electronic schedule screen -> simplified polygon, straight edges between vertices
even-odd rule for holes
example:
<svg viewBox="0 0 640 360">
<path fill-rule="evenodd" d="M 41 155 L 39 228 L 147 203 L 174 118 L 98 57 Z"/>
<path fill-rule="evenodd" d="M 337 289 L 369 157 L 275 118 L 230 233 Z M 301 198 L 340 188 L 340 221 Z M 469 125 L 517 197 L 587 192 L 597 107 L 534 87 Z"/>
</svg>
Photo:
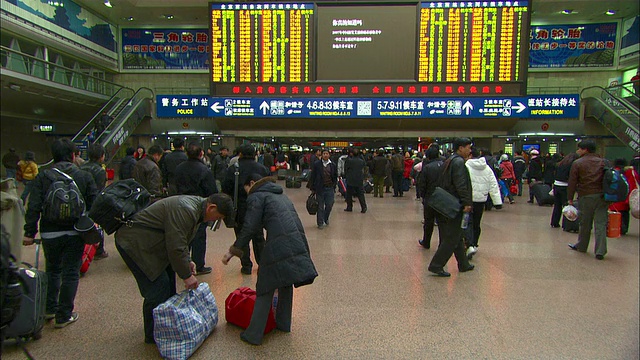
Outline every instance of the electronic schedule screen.
<svg viewBox="0 0 640 360">
<path fill-rule="evenodd" d="M 468 82 L 499 82 L 522 81 L 526 76 L 528 53 L 528 23 L 529 17 L 527 1 L 462 1 L 458 2 L 421 2 L 420 16 L 418 74 L 418 81 L 427 82 L 459 81 Z"/>
<path fill-rule="evenodd" d="M 225 4 L 211 3 L 211 76 L 213 82 L 231 83 L 238 82 L 307 82 L 311 80 L 312 68 L 312 60 L 310 52 L 312 41 L 314 4 L 310 3 L 245 3 Z"/>
<path fill-rule="evenodd" d="M 525 95 L 529 55 L 530 1 L 422 1 L 350 2 L 323 1 L 300 3 L 278 2 L 210 3 L 211 96 L 252 96 L 329 97 L 452 96 Z"/>
</svg>

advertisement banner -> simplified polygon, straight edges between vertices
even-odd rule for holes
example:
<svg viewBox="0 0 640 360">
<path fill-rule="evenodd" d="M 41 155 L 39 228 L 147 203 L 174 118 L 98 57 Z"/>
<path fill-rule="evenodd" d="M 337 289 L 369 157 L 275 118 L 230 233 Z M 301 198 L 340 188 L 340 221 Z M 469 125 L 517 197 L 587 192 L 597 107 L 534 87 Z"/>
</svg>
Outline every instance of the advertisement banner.
<svg viewBox="0 0 640 360">
<path fill-rule="evenodd" d="M 614 63 L 614 55 L 616 51 L 616 46 L 617 23 L 603 23 L 599 24 L 567 25 L 531 25 L 530 39 L 529 68 L 570 68 L 581 67 L 585 68 L 598 67 L 612 67 Z"/>
<path fill-rule="evenodd" d="M 208 42 L 209 38 L 208 29 L 122 29 L 122 62 L 124 70 L 159 70 L 163 69 L 180 70 L 209 70 L 208 59 L 209 47 Z"/>
</svg>

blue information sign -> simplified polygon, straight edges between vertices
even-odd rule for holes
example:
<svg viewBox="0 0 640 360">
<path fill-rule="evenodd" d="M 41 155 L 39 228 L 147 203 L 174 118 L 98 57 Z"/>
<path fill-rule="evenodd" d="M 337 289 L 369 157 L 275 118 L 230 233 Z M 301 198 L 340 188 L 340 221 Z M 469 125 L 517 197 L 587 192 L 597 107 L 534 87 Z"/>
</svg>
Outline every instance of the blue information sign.
<svg viewBox="0 0 640 360">
<path fill-rule="evenodd" d="M 157 95 L 157 117 L 205 117 L 258 118 L 575 118 L 579 117 L 579 95 L 573 94 L 563 95 L 534 95 L 526 97 L 441 98 L 269 98 L 213 97 L 182 95 Z"/>
</svg>

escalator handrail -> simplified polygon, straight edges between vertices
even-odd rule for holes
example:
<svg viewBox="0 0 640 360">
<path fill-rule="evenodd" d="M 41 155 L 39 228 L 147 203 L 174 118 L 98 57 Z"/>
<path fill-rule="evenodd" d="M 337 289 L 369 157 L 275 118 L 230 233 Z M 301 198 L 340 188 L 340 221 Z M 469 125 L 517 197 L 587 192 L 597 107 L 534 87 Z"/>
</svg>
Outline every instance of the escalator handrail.
<svg viewBox="0 0 640 360">
<path fill-rule="evenodd" d="M 617 115 L 620 121 L 625 125 L 637 131 L 637 125 L 632 123 L 626 118 L 625 117 L 620 115 L 613 107 L 604 100 L 600 98 L 594 97 L 587 97 L 598 101 L 599 101 L 600 105 L 601 105 L 609 112 Z M 591 115 L 599 121 L 601 120 L 597 117 L 599 116 Z"/>
<path fill-rule="evenodd" d="M 72 141 L 77 141 L 84 138 L 89 129 L 93 126 L 96 119 L 99 116 L 105 111 L 110 110 L 113 106 L 110 104 L 117 98 L 124 98 L 120 94 L 121 91 L 125 91 L 129 90 L 129 91 L 133 92 L 133 89 L 126 87 L 121 87 L 105 104 L 84 126 L 72 139 Z"/>
<path fill-rule="evenodd" d="M 125 122 L 127 121 L 130 114 L 130 110 L 135 110 L 140 103 L 145 100 L 149 100 L 153 101 L 155 99 L 155 95 L 152 89 L 145 87 L 140 87 L 135 93 L 128 101 L 130 105 L 125 106 L 118 114 L 116 114 L 110 125 L 95 141 L 98 142 L 104 146 L 106 144 L 115 136 L 117 132 L 116 130 L 122 127 Z M 148 91 L 152 95 L 144 97 L 141 95 L 143 91 Z M 124 114 L 125 116 L 120 116 Z M 107 129 L 109 131 L 107 134 Z"/>
<path fill-rule="evenodd" d="M 640 99 L 640 96 L 634 92 L 629 90 L 626 86 L 632 86 L 636 84 L 640 83 L 640 80 L 633 80 L 635 81 L 631 81 L 613 86 L 612 86 L 606 89 L 611 89 L 624 88 L 627 92 L 631 94 L 631 96 L 637 98 L 635 99 Z"/>
<path fill-rule="evenodd" d="M 584 93 L 588 90 L 595 89 L 600 91 L 601 98 L 603 93 L 607 94 L 613 98 L 624 107 L 632 113 L 636 115 L 636 116 L 640 116 L 640 111 L 637 107 L 630 103 L 625 99 L 621 97 L 614 94 L 607 89 L 600 86 L 592 86 L 585 88 L 581 91 L 580 95 L 580 99 L 583 100 L 585 99 Z M 586 97 L 592 97 L 591 95 Z"/>
</svg>

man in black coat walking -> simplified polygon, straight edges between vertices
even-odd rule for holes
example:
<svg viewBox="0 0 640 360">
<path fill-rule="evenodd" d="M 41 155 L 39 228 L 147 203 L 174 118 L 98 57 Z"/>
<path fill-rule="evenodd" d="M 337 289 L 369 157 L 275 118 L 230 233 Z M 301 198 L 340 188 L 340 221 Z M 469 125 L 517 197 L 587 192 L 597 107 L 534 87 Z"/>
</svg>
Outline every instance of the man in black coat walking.
<svg viewBox="0 0 640 360">
<path fill-rule="evenodd" d="M 359 201 L 361 209 L 361 213 L 366 213 L 367 207 L 363 186 L 364 178 L 364 169 L 366 165 L 365 161 L 358 153 L 358 149 L 350 149 L 350 156 L 346 159 L 344 171 L 347 182 L 346 197 L 347 208 L 343 211 L 351 212 L 353 204 L 353 196 L 355 195 Z"/>
<path fill-rule="evenodd" d="M 247 209 L 247 194 L 243 186 L 247 178 L 252 174 L 258 174 L 264 177 L 270 175 L 270 171 L 264 165 L 260 164 L 255 161 L 255 151 L 254 147 L 248 144 L 243 144 L 238 148 L 239 154 L 239 160 L 234 165 L 230 166 L 222 184 L 222 191 L 233 198 L 236 205 L 236 225 L 234 229 L 237 238 L 242 230 Z M 252 236 L 252 240 L 255 260 L 259 264 L 263 247 L 264 249 L 265 239 L 261 230 Z M 241 274 L 251 274 L 253 265 L 250 256 L 250 250 L 248 245 L 242 250 L 241 265 L 242 263 Z"/>
<path fill-rule="evenodd" d="M 471 151 L 471 140 L 468 138 L 456 138 L 453 143 L 453 148 L 457 151 L 443 164 L 444 170 L 438 185 L 457 198 L 460 202 L 461 208 L 456 217 L 452 219 L 439 213 L 436 216 L 439 228 L 440 243 L 436 252 L 428 268 L 429 271 L 441 277 L 449 277 L 450 273 L 444 270 L 444 266 L 446 265 L 452 254 L 454 254 L 458 263 L 459 272 L 466 272 L 474 269 L 473 265 L 469 264 L 463 240 L 461 226 L 463 219 L 463 214 L 472 212 L 472 190 L 470 176 L 465 165 L 465 161 Z"/>
<path fill-rule="evenodd" d="M 186 153 L 188 160 L 181 163 L 175 168 L 175 181 L 177 194 L 182 195 L 194 195 L 202 197 L 207 197 L 218 192 L 216 186 L 213 174 L 202 161 L 203 151 L 199 144 L 195 143 L 190 143 Z M 190 248 L 192 261 L 196 264 L 196 275 L 206 274 L 211 272 L 213 268 L 205 266 L 206 244 L 206 230 L 208 223 L 204 222 L 199 224 L 198 230 L 190 244 Z"/>
<path fill-rule="evenodd" d="M 160 166 L 163 176 L 163 185 L 168 188 L 168 195 L 176 195 L 177 191 L 175 181 L 176 169 L 178 165 L 187 160 L 187 156 L 184 151 L 184 140 L 180 137 L 176 137 L 173 141 L 174 151 L 164 156 L 160 162 Z"/>
</svg>

